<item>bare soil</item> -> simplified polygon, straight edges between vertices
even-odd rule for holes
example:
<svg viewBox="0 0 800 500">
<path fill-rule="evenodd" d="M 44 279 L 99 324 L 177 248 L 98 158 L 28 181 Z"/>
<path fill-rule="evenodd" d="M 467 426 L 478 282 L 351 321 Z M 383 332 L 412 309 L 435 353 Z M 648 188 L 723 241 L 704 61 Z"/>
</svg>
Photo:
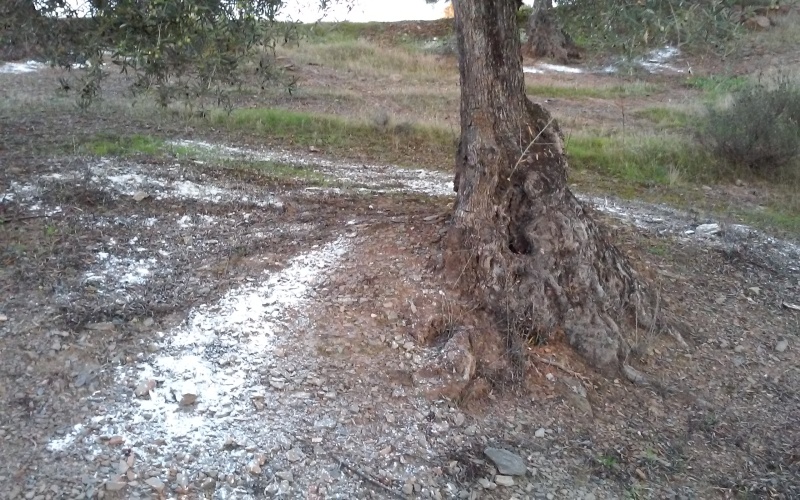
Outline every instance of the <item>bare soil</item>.
<svg viewBox="0 0 800 500">
<path fill-rule="evenodd" d="M 51 73 L 37 75 L 0 75 L 7 96 L 28 92 L 36 106 L 0 109 L 0 422 L 0 498 L 579 498 L 799 498 L 800 494 L 800 314 L 800 251 L 795 245 L 748 228 L 645 203 L 587 197 L 619 245 L 659 292 L 664 309 L 682 320 L 684 342 L 651 333 L 635 366 L 654 381 L 646 387 L 592 373 L 561 341 L 525 346 L 527 362 L 519 380 L 486 377 L 462 399 L 448 399 L 448 373 L 432 373 L 449 345 L 441 327 L 465 321 L 468 308 L 434 270 L 450 205 L 448 175 L 316 156 L 306 151 L 261 150 L 257 139 L 167 119 L 97 110 L 83 114 L 68 110 L 47 90 Z M 109 130 L 124 136 L 142 132 L 170 140 L 201 140 L 212 146 L 193 159 L 156 155 L 104 159 L 81 154 L 71 143 Z M 233 166 L 221 160 L 274 157 L 311 169 L 331 182 L 320 185 Z M 508 482 L 483 452 L 487 446 L 507 449 L 523 458 L 528 472 Z M 555 109 L 591 120 L 613 110 L 589 100 Z M 326 84 L 337 88 L 344 76 L 326 68 Z M 682 89 L 655 99 L 680 99 Z M 326 103 L 299 105 L 313 111 Z M 368 83 L 352 80 L 355 92 Z"/>
</svg>

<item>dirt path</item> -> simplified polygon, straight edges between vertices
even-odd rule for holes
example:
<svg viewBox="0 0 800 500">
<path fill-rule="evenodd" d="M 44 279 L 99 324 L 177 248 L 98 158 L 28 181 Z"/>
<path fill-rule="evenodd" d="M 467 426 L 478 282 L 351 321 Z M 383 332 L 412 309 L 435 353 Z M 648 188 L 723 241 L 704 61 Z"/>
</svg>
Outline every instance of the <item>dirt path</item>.
<svg viewBox="0 0 800 500">
<path fill-rule="evenodd" d="M 660 388 L 642 388 L 594 376 L 558 345 L 535 347 L 535 355 L 567 366 L 534 365 L 541 383 L 524 394 L 502 383 L 490 388 L 479 406 L 462 406 L 430 392 L 431 386 L 419 375 L 442 350 L 416 341 L 433 316 L 446 316 L 452 299 L 431 269 L 449 199 L 449 174 L 333 161 L 314 156 L 177 140 L 176 144 L 193 152 L 182 161 L 68 158 L 32 162 L 0 175 L 3 254 L 0 275 L 0 439 L 6 459 L 0 467 L 0 498 L 393 498 L 705 498 L 731 491 L 792 498 L 800 494 L 798 330 L 800 315 L 784 305 L 800 304 L 799 247 L 754 231 L 647 204 L 591 198 L 624 247 L 661 287 L 666 307 L 687 319 L 686 347 L 668 338 L 653 338 L 643 369 L 662 382 Z M 256 173 L 217 167 L 222 160 L 278 161 L 315 172 L 316 185 L 272 180 Z M 484 453 L 486 447 L 505 448 L 524 462 L 525 475 L 502 475 Z"/>
</svg>

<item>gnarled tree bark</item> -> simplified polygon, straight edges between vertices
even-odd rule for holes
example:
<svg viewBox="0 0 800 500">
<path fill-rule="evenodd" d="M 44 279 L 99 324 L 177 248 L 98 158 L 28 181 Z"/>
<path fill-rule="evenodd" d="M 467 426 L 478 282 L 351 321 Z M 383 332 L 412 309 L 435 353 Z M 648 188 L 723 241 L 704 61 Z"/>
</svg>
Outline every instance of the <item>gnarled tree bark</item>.
<svg viewBox="0 0 800 500">
<path fill-rule="evenodd" d="M 626 258 L 609 241 L 603 231 L 567 187 L 567 165 L 560 128 L 547 110 L 526 98 L 520 52 L 520 43 L 515 18 L 517 0 L 457 0 L 454 4 L 460 60 L 461 105 L 461 137 L 456 160 L 455 189 L 458 194 L 445 242 L 445 270 L 465 293 L 478 300 L 480 306 L 503 325 L 505 333 L 528 339 L 545 339 L 562 331 L 569 343 L 593 365 L 606 372 L 616 372 L 625 363 L 640 334 L 657 325 L 656 301 L 649 295 Z"/>
</svg>

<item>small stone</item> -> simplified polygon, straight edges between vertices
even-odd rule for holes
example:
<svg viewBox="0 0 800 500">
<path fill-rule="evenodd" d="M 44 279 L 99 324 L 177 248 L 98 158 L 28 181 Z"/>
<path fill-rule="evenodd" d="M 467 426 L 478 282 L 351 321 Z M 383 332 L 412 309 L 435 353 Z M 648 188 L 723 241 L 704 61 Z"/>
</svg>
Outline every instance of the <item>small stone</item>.
<svg viewBox="0 0 800 500">
<path fill-rule="evenodd" d="M 276 473 L 277 477 L 285 481 L 292 482 L 293 480 L 293 473 L 290 471 L 280 471 Z"/>
<path fill-rule="evenodd" d="M 106 481 L 105 486 L 106 490 L 111 491 L 119 491 L 123 489 L 127 484 L 121 476 L 116 476 Z"/>
<path fill-rule="evenodd" d="M 208 477 L 203 481 L 201 485 L 202 489 L 207 490 L 211 490 L 215 489 L 216 485 L 216 482 L 214 478 Z"/>
<path fill-rule="evenodd" d="M 314 422 L 314 428 L 324 428 L 331 429 L 335 428 L 337 424 L 337 420 L 333 418 L 329 417 L 325 417 L 321 419 Z"/>
<path fill-rule="evenodd" d="M 536 438 L 544 438 L 546 434 L 546 430 L 544 428 L 540 428 L 536 430 L 534 435 L 535 435 Z"/>
<path fill-rule="evenodd" d="M 495 475 L 494 482 L 498 485 L 507 487 L 514 486 L 515 484 L 513 477 L 505 475 Z"/>
<path fill-rule="evenodd" d="M 393 414 L 389 413 L 390 414 L 386 414 L 385 418 L 388 423 L 395 423 L 395 417 Z"/>
<path fill-rule="evenodd" d="M 788 341 L 786 339 L 779 341 L 776 345 L 775 350 L 780 353 L 785 352 L 788 348 Z"/>
<path fill-rule="evenodd" d="M 179 403 L 180 406 L 190 406 L 195 404 L 197 400 L 197 394 L 191 393 L 186 393 L 181 396 Z"/>
<path fill-rule="evenodd" d="M 135 201 L 140 202 L 149 197 L 150 195 L 147 193 L 143 191 L 137 191 L 132 197 Z"/>
<path fill-rule="evenodd" d="M 457 413 L 454 418 L 453 422 L 455 426 L 459 427 L 464 424 L 465 420 L 465 416 L 461 413 Z"/>
<path fill-rule="evenodd" d="M 8 321 L 8 316 L 4 314 L 0 314 L 0 322 L 4 322 Z"/>
<path fill-rule="evenodd" d="M 734 348 L 734 352 L 739 353 L 741 353 L 745 351 L 746 347 L 742 345 L 738 345 Z"/>
<path fill-rule="evenodd" d="M 164 484 L 159 478 L 155 477 L 152 477 L 145 480 L 146 485 L 147 484 L 155 490 L 159 492 L 163 491 L 163 490 L 165 486 Z"/>
<path fill-rule="evenodd" d="M 412 495 L 414 490 L 413 487 L 413 483 L 410 481 L 406 481 L 402 488 L 403 493 L 406 495 Z"/>
<path fill-rule="evenodd" d="M 104 322 L 100 323 L 96 323 L 86 324 L 85 328 L 90 330 L 101 331 L 111 332 L 116 330 L 116 326 L 110 322 Z"/>
<path fill-rule="evenodd" d="M 149 398 L 149 394 L 157 385 L 155 380 L 148 380 L 139 384 L 136 388 L 134 392 L 135 396 L 142 399 Z"/>
<path fill-rule="evenodd" d="M 257 475 L 261 474 L 262 470 L 260 466 L 257 462 L 253 461 L 248 464 L 247 469 L 250 474 Z"/>
<path fill-rule="evenodd" d="M 298 448 L 293 448 L 286 452 L 286 457 L 288 461 L 293 463 L 301 461 L 305 458 L 305 454 Z"/>
<path fill-rule="evenodd" d="M 486 478 L 479 478 L 478 481 L 479 485 L 485 489 L 487 489 L 492 490 L 496 488 L 496 484 Z"/>
<path fill-rule="evenodd" d="M 761 288 L 757 286 L 752 287 L 748 288 L 748 292 L 753 296 L 758 296 L 761 292 Z"/>
<path fill-rule="evenodd" d="M 518 455 L 507 450 L 489 447 L 484 450 L 484 454 L 494 463 L 500 473 L 504 475 L 517 476 L 524 476 L 527 471 L 527 467 L 523 459 Z"/>
<path fill-rule="evenodd" d="M 124 444 L 125 440 L 122 436 L 111 436 L 108 441 L 108 445 L 113 446 Z"/>
<path fill-rule="evenodd" d="M 464 434 L 468 436 L 474 436 L 477 432 L 477 427 L 473 425 L 471 425 L 464 429 Z"/>
<path fill-rule="evenodd" d="M 713 236 L 720 233 L 721 230 L 719 224 L 713 223 L 708 224 L 701 224 L 695 228 L 696 234 L 703 236 Z"/>
</svg>

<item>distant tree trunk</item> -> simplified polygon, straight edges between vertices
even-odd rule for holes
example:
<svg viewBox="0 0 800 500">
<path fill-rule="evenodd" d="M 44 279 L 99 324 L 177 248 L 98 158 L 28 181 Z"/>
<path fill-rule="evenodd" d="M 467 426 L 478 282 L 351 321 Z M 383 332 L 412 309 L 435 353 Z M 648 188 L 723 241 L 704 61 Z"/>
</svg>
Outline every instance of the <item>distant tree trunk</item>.
<svg viewBox="0 0 800 500">
<path fill-rule="evenodd" d="M 530 57 L 550 59 L 565 64 L 572 60 L 580 58 L 580 52 L 577 46 L 569 35 L 560 25 L 554 13 L 552 0 L 537 0 L 534 6 L 534 11 L 529 18 L 526 33 L 527 40 L 523 48 L 524 53 Z"/>
<path fill-rule="evenodd" d="M 456 160 L 455 189 L 457 193 L 453 216 L 445 240 L 445 272 L 503 327 L 501 335 L 513 335 L 517 340 L 546 339 L 562 331 L 567 341 L 595 367 L 613 372 L 621 366 L 637 343 L 637 334 L 658 323 L 653 300 L 641 285 L 633 269 L 567 187 L 567 165 L 560 128 L 547 110 L 526 98 L 521 62 L 520 45 L 515 19 L 517 0 L 456 0 L 455 17 L 460 58 L 461 110 L 461 136 Z"/>
</svg>

